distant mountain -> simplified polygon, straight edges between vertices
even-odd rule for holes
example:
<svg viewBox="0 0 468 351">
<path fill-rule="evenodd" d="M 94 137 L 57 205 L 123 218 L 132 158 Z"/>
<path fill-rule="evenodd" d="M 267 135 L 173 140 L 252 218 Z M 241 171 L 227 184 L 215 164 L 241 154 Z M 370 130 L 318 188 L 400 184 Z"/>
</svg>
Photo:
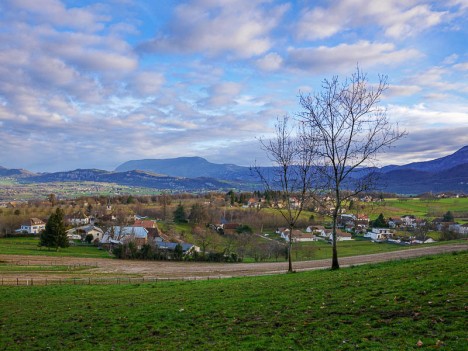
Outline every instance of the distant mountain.
<svg viewBox="0 0 468 351">
<path fill-rule="evenodd" d="M 126 162 L 117 167 L 115 171 L 120 172 L 134 170 L 141 170 L 163 174 L 175 177 L 186 177 L 190 178 L 201 177 L 207 177 L 225 180 L 243 181 L 256 180 L 252 176 L 249 167 L 244 167 L 231 164 L 218 164 L 212 163 L 201 157 L 178 157 L 180 158 L 160 159 L 152 159 L 134 160 Z"/>
<path fill-rule="evenodd" d="M 0 177 L 4 177 L 17 176 L 15 177 L 24 176 L 28 176 L 33 175 L 35 174 L 31 172 L 23 169 L 8 169 L 4 167 L 0 166 Z"/>
<path fill-rule="evenodd" d="M 381 188 L 387 192 L 403 194 L 418 194 L 428 192 L 432 192 L 437 193 L 450 191 L 468 193 L 468 163 L 466 163 L 438 172 L 433 172 L 402 168 L 390 171 L 385 173 L 381 173 L 380 178 Z"/>
<path fill-rule="evenodd" d="M 386 166 L 381 169 L 382 172 L 387 172 L 399 169 L 411 169 L 420 171 L 437 172 L 441 172 L 463 164 L 468 163 L 468 146 L 464 146 L 453 154 L 433 160 L 420 162 L 415 162 L 400 166 L 390 165 L 392 166 Z"/>
<path fill-rule="evenodd" d="M 401 166 L 393 165 L 380 168 L 362 168 L 354 171 L 352 175 L 354 179 L 358 179 L 372 171 L 380 174 L 382 189 L 387 192 L 393 192 L 405 194 L 415 194 L 430 191 L 436 192 L 449 191 L 462 191 L 468 193 L 468 145 L 450 155 L 426 162 L 416 162 Z M 186 177 L 208 177 L 222 180 L 239 182 L 243 184 L 259 181 L 252 173 L 248 167 L 243 167 L 231 164 L 214 164 L 201 157 L 181 157 L 169 159 L 149 159 L 128 161 L 117 167 L 115 171 L 127 171 L 136 169 L 164 174 L 175 177 L 179 176 Z"/>
<path fill-rule="evenodd" d="M 125 185 L 177 191 L 204 191 L 230 189 L 253 190 L 262 188 L 257 178 L 248 167 L 244 167 L 231 164 L 218 164 L 212 163 L 200 157 L 179 157 L 181 158 L 135 160 L 126 162 L 116 168 L 113 172 L 96 169 L 78 169 L 73 171 L 37 174 L 21 169 L 7 169 L 0 166 L 0 177 L 15 177 L 22 183 L 78 182 L 85 181 L 104 182 Z M 380 177 L 380 190 L 402 194 L 417 194 L 427 192 L 446 192 L 451 191 L 468 193 L 468 145 L 450 155 L 425 162 L 417 162 L 399 166 L 394 165 L 381 168 L 361 168 L 351 173 L 354 180 L 358 180 L 371 172 L 377 172 Z M 262 167 L 266 175 L 272 174 L 273 167 Z"/>
<path fill-rule="evenodd" d="M 188 191 L 216 190 L 220 189 L 229 188 L 227 184 L 214 179 L 200 177 L 196 178 L 173 177 L 149 172 L 136 170 L 123 172 L 112 172 L 95 169 L 78 169 L 73 171 L 50 173 L 33 176 L 31 176 L 21 181 L 25 183 L 75 182 L 86 181 L 113 183 L 122 185 L 143 187 L 154 188 L 163 190 Z"/>
</svg>

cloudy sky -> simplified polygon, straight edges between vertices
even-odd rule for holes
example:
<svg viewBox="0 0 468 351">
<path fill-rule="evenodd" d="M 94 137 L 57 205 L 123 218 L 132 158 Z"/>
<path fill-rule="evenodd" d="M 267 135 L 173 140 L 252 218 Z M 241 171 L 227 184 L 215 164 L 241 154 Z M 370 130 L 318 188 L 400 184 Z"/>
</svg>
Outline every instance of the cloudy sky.
<svg viewBox="0 0 468 351">
<path fill-rule="evenodd" d="M 333 0 L 329 1 L 219 0 L 113 0 L 91 1 L 69 0 L 1 0 L 0 5 L 0 165 L 9 168 L 24 168 L 36 171 L 54 171 L 87 168 L 113 169 L 122 162 L 133 159 L 202 156 L 212 162 L 250 165 L 264 157 L 257 138 L 269 136 L 276 116 L 299 113 L 298 94 L 318 91 L 322 78 L 350 76 L 357 64 L 367 73 L 371 82 L 375 82 L 379 73 L 388 75 L 390 87 L 382 101 L 390 118 L 410 133 L 382 158 L 385 164 L 399 164 L 444 156 L 468 144 L 468 0 L 423 1 L 419 0 Z"/>
</svg>

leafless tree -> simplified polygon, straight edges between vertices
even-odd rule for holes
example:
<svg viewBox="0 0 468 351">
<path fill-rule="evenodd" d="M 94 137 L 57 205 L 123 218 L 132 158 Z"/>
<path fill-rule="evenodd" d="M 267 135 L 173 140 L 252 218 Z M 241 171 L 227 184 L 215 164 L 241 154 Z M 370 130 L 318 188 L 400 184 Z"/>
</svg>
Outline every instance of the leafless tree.
<svg viewBox="0 0 468 351">
<path fill-rule="evenodd" d="M 428 235 L 431 229 L 431 223 L 429 219 L 428 218 L 424 218 L 422 222 L 418 223 L 415 229 L 416 235 L 416 239 L 420 240 L 424 242 L 428 239 Z"/>
<path fill-rule="evenodd" d="M 329 189 L 333 194 L 333 248 L 332 269 L 338 269 L 339 265 L 336 245 L 336 228 L 337 218 L 344 202 L 361 193 L 376 188 L 376 172 L 360 172 L 360 168 L 366 166 L 372 166 L 378 153 L 389 147 L 406 133 L 399 130 L 397 125 L 392 125 L 387 117 L 386 110 L 380 106 L 380 100 L 383 93 L 388 88 L 387 77 L 380 75 L 377 86 L 368 83 L 367 75 L 357 67 L 356 72 L 342 82 L 335 76 L 331 80 L 325 79 L 322 83 L 321 91 L 313 95 L 300 94 L 300 104 L 303 110 L 299 115 L 304 124 L 307 135 L 307 139 L 312 141 L 316 151 L 317 168 L 320 172 L 320 178 L 325 189 Z"/>
<path fill-rule="evenodd" d="M 272 163 L 273 167 L 269 168 L 264 168 L 256 166 L 252 168 L 259 177 L 267 191 L 281 190 L 282 199 L 278 199 L 281 205 L 274 207 L 281 214 L 289 229 L 288 262 L 288 272 L 293 272 L 291 252 L 291 249 L 294 238 L 292 233 L 300 216 L 312 185 L 312 181 L 314 173 L 312 168 L 314 151 L 313 143 L 308 139 L 309 144 L 304 144 L 304 140 L 301 136 L 300 125 L 292 122 L 288 115 L 277 119 L 274 138 L 268 139 L 260 139 L 261 147 L 265 152 Z"/>
</svg>

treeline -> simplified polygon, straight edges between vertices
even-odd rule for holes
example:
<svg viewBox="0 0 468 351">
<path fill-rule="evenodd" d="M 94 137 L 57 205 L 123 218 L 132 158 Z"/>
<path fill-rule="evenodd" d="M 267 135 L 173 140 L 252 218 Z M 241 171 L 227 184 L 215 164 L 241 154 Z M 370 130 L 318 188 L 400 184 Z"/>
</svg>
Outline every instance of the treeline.
<svg viewBox="0 0 468 351">
<path fill-rule="evenodd" d="M 201 252 L 194 250 L 184 253 L 180 244 L 176 245 L 174 250 L 161 249 L 154 245 L 146 244 L 138 248 L 135 242 L 131 241 L 112 248 L 112 252 L 116 258 L 123 259 L 155 260 L 170 261 L 216 262 L 235 263 L 243 262 L 245 257 L 250 257 L 256 262 L 276 260 L 276 261 L 287 260 L 288 251 L 285 245 L 276 241 L 250 243 L 249 247 L 243 246 L 236 248 L 231 247 L 229 251 L 228 247 L 221 251 L 211 252 Z"/>
</svg>

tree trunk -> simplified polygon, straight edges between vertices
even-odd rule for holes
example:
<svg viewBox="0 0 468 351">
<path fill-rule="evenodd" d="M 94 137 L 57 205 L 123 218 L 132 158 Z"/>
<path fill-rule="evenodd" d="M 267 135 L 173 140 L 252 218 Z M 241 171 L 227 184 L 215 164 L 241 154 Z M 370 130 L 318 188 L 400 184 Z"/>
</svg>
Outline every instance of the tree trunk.
<svg viewBox="0 0 468 351">
<path fill-rule="evenodd" d="M 338 261 L 337 246 L 337 237 L 336 232 L 337 218 L 339 209 L 337 205 L 333 213 L 332 237 L 332 264 L 331 268 L 332 270 L 336 270 L 340 268 L 339 265 Z"/>
<path fill-rule="evenodd" d="M 292 263 L 292 232 L 293 228 L 291 225 L 289 229 L 290 230 L 289 235 L 288 256 L 288 273 L 292 273 L 293 272 Z"/>
</svg>

